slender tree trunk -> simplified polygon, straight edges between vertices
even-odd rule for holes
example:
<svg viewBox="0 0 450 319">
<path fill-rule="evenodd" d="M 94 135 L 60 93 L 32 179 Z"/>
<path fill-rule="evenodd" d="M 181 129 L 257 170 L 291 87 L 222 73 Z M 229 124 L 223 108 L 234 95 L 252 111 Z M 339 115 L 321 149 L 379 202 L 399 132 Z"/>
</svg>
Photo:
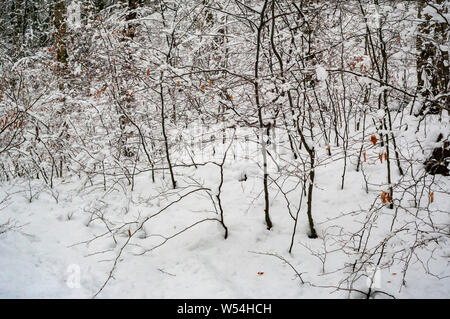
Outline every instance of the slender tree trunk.
<svg viewBox="0 0 450 319">
<path fill-rule="evenodd" d="M 315 152 L 314 148 L 312 148 L 310 154 L 310 164 L 311 168 L 310 168 L 308 192 L 307 205 L 307 213 L 310 230 L 309 238 L 316 238 L 318 237 L 314 226 L 314 223 L 312 215 L 312 196 L 314 183 L 315 173 L 314 167 L 315 163 Z"/>
<path fill-rule="evenodd" d="M 163 134 L 166 153 L 166 157 L 168 164 L 169 169 L 173 188 L 175 189 L 176 187 L 176 182 L 174 176 L 171 160 L 170 161 L 169 149 L 168 140 L 165 125 L 165 109 L 164 96 L 162 80 L 163 75 L 161 74 L 160 90 L 161 106 L 161 118 L 162 132 Z"/>
<path fill-rule="evenodd" d="M 262 10 L 260 14 L 260 23 L 257 30 L 257 40 L 256 55 L 256 59 L 254 67 L 254 87 L 255 99 L 258 112 L 258 118 L 259 124 L 261 149 L 263 160 L 263 180 L 264 192 L 265 206 L 264 210 L 265 214 L 265 219 L 267 227 L 270 230 L 273 226 L 270 218 L 269 207 L 269 200 L 268 179 L 269 175 L 267 169 L 267 156 L 266 143 L 264 139 L 264 127 L 265 127 L 262 115 L 262 106 L 260 102 L 259 75 L 258 69 L 259 67 L 259 58 L 261 42 L 261 35 L 264 21 L 265 11 L 267 6 L 268 0 L 265 0 Z"/>
</svg>

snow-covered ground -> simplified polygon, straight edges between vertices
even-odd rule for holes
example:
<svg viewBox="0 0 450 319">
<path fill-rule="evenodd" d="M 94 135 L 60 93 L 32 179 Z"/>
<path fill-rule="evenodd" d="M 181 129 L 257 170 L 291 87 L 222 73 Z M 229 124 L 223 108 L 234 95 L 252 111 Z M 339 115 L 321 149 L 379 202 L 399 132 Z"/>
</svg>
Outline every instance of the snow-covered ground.
<svg viewBox="0 0 450 319">
<path fill-rule="evenodd" d="M 338 235 L 341 231 L 357 231 L 366 213 L 357 211 L 369 208 L 373 201 L 379 201 L 379 190 L 374 185 L 385 182 L 385 166 L 379 163 L 376 149 L 368 150 L 365 171 L 371 183 L 367 195 L 362 172 L 356 172 L 354 158 L 350 158 L 343 191 L 341 189 L 342 157 L 331 147 L 332 157 L 328 160 L 325 149 L 317 151 L 323 162 L 317 169 L 313 201 L 313 214 L 319 239 L 307 238 L 308 227 L 304 197 L 300 213 L 292 253 L 288 253 L 294 224 L 288 212 L 285 199 L 275 184 L 271 183 L 271 216 L 274 226 L 269 232 L 264 222 L 264 203 L 262 195 L 262 174 L 257 165 L 257 154 L 250 152 L 249 160 L 241 156 L 239 149 L 231 149 L 224 167 L 224 183 L 221 196 L 224 210 L 224 220 L 229 230 L 229 237 L 224 240 L 224 230 L 218 220 L 201 220 L 218 218 L 211 196 L 216 195 L 219 182 L 219 167 L 213 164 L 174 168 L 179 188 L 171 190 L 167 171 L 163 180 L 159 171 L 153 184 L 150 172 L 141 173 L 136 177 L 134 191 L 123 179 L 107 185 L 107 191 L 103 191 L 103 180 L 97 179 L 92 186 L 89 181 L 73 176 L 58 180 L 53 189 L 46 187 L 39 181 L 14 180 L 1 185 L 1 196 L 10 195 L 0 214 L 0 222 L 10 221 L 17 228 L 0 235 L 0 298 L 91 298 L 98 292 L 97 298 L 347 298 L 350 292 L 334 288 L 344 277 L 351 258 L 339 250 Z M 375 277 L 376 288 L 399 298 L 450 298 L 450 279 L 425 274 L 424 267 L 413 255 L 405 279 L 406 285 L 402 287 L 402 267 L 396 264 L 378 270 Z M 428 266 L 441 277 L 448 276 L 449 246 L 438 246 L 434 259 L 428 260 Z M 444 220 L 448 220 L 450 205 L 447 195 L 436 193 L 432 205 L 444 212 Z M 377 228 L 389 228 L 394 212 L 383 206 Z M 286 192 L 293 179 L 278 179 Z M 365 278 L 356 286 L 364 291 L 369 287 Z M 392 251 L 406 243 L 393 241 L 389 246 Z M 298 199 L 291 204 L 297 205 L 300 194 L 297 190 L 287 195 Z M 436 176 L 437 181 L 448 187 L 448 178 Z M 238 181 L 245 174 L 249 177 L 244 181 Z M 300 279 L 291 266 L 302 275 Z M 113 268 L 112 279 L 107 278 Z M 386 298 L 384 293 L 375 297 Z M 210 189 L 209 194 L 205 191 L 201 187 Z M 106 286 L 99 292 L 106 280 Z"/>
</svg>

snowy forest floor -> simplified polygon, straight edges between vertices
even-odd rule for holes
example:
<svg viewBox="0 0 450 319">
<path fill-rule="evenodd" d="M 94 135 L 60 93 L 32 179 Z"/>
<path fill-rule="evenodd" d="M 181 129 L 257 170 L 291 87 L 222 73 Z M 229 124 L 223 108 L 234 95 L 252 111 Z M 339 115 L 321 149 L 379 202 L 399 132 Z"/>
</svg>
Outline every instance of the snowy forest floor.
<svg viewBox="0 0 450 319">
<path fill-rule="evenodd" d="M 350 292 L 336 289 L 346 272 L 345 267 L 352 259 L 337 248 L 340 229 L 351 231 L 357 229 L 364 219 L 364 210 L 379 198 L 379 189 L 373 186 L 384 182 L 386 166 L 379 164 L 376 152 L 369 153 L 365 171 L 371 183 L 366 194 L 364 176 L 355 170 L 355 160 L 350 157 L 343 190 L 341 190 L 342 158 L 331 147 L 332 159 L 317 167 L 313 201 L 313 214 L 319 238 L 309 239 L 304 197 L 291 255 L 289 249 L 294 223 L 287 209 L 285 198 L 275 183 L 271 183 L 270 212 L 274 226 L 269 232 L 264 222 L 264 203 L 262 193 L 262 175 L 256 159 L 257 155 L 250 149 L 248 159 L 240 158 L 241 150 L 232 148 L 224 166 L 224 181 L 221 196 L 229 236 L 226 240 L 210 195 L 216 195 L 220 177 L 219 166 L 212 164 L 185 167 L 175 166 L 178 188 L 171 190 L 169 173 L 157 171 L 153 184 L 150 171 L 137 175 L 133 192 L 125 179 L 108 180 L 105 192 L 102 177 L 94 178 L 93 184 L 76 176 L 59 179 L 51 189 L 39 180 L 14 180 L 1 185 L 0 194 L 9 196 L 0 213 L 1 222 L 9 221 L 13 229 L 0 235 L 0 298 L 91 298 L 97 293 L 108 278 L 117 256 L 119 256 L 112 277 L 98 294 L 98 298 L 347 298 Z M 434 256 L 426 265 L 442 278 L 424 274 L 424 264 L 412 259 L 405 279 L 406 285 L 402 287 L 402 268 L 396 264 L 379 270 L 376 277 L 377 288 L 398 298 L 450 298 L 450 278 L 446 277 L 450 252 L 448 247 Z M 378 228 L 388 227 L 394 211 L 383 206 Z M 442 211 L 450 211 L 448 196 L 436 194 L 434 202 Z M 285 178 L 277 180 L 285 190 L 295 186 L 294 179 Z M 448 177 L 436 176 L 436 180 L 448 188 Z M 297 206 L 300 193 L 290 194 Z M 142 223 L 147 218 L 167 206 L 171 206 Z M 209 188 L 212 192 L 195 191 L 201 187 Z M 363 291 L 366 280 L 362 280 L 358 287 Z M 385 294 L 377 294 L 378 298 L 390 298 Z M 210 144 L 203 152 L 212 152 Z M 241 181 L 244 174 L 248 180 Z M 300 279 L 291 266 L 300 274 Z"/>
</svg>

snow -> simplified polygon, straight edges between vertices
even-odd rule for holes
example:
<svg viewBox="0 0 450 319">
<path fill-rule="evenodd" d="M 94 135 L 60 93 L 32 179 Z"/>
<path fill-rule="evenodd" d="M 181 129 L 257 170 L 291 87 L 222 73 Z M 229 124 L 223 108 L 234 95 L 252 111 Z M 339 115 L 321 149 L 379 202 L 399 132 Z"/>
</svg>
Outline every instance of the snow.
<svg viewBox="0 0 450 319">
<path fill-rule="evenodd" d="M 81 11 L 80 4 L 77 0 L 73 0 L 69 6 L 67 8 L 67 24 L 69 28 L 74 30 L 80 28 L 81 28 Z"/>
<path fill-rule="evenodd" d="M 378 163 L 376 148 L 368 151 L 368 163 L 364 163 L 365 171 L 371 183 L 369 194 L 365 193 L 363 175 L 359 172 L 348 169 L 344 190 L 340 190 L 341 161 L 326 161 L 316 172 L 313 213 L 320 239 L 307 238 L 308 227 L 304 205 L 301 211 L 292 253 L 288 254 L 293 222 L 286 210 L 286 202 L 273 186 L 271 193 L 271 214 L 274 226 L 269 232 L 265 227 L 261 194 L 262 174 L 252 159 L 232 159 L 240 154 L 238 149 L 230 149 L 229 159 L 225 165 L 224 183 L 221 194 L 225 221 L 230 233 L 227 239 L 223 239 L 223 229 L 217 221 L 205 221 L 169 240 L 156 249 L 150 250 L 185 227 L 205 218 L 218 218 L 207 192 L 199 191 L 187 196 L 157 216 L 148 220 L 125 249 L 114 272 L 114 277 L 99 294 L 98 298 L 341 298 L 348 296 L 348 292 L 316 286 L 338 284 L 342 274 L 332 272 L 347 262 L 346 255 L 338 252 L 328 254 L 324 265 L 319 257 L 325 248 L 333 250 L 333 236 L 339 233 L 338 229 L 355 230 L 360 227 L 363 215 L 355 213 L 363 207 L 367 207 L 380 193 L 375 185 L 384 182 L 385 166 Z M 24 226 L 0 236 L 0 298 L 89 298 L 95 295 L 107 278 L 113 262 L 128 238 L 128 229 L 133 233 L 138 227 L 137 221 L 142 221 L 195 188 L 183 176 L 194 177 L 215 196 L 219 179 L 217 166 L 210 164 L 196 168 L 176 168 L 177 180 L 182 190 L 174 191 L 167 188 L 168 179 L 162 180 L 158 173 L 156 183 L 152 183 L 149 172 L 137 175 L 135 191 L 119 192 L 119 185 L 114 191 L 104 192 L 100 185 L 86 186 L 75 176 L 59 179 L 51 192 L 48 187 L 43 189 L 38 181 L 15 180 L 2 185 L 1 194 L 12 194 L 7 207 L 0 212 L 0 220 L 14 219 Z M 432 276 L 424 276 L 421 263 L 412 263 L 406 277 L 407 285 L 401 287 L 401 270 L 396 266 L 381 269 L 377 275 L 382 289 L 401 298 L 419 298 L 448 297 L 450 293 L 449 279 L 438 279 Z M 434 206 L 444 212 L 450 209 L 447 195 L 436 194 Z M 291 263 L 302 274 L 303 284 L 282 260 L 258 253 L 278 254 Z M 443 276 L 448 272 L 444 256 L 431 263 L 434 271 Z M 379 212 L 380 226 L 390 224 L 392 211 L 383 207 Z M 105 222 L 111 228 L 129 224 L 114 235 L 116 243 L 111 236 L 95 237 L 105 233 Z M 238 181 L 244 171 L 248 177 L 247 181 Z M 396 238 L 389 245 L 405 245 Z M 389 237 L 390 231 L 382 231 L 377 235 Z M 29 193 L 36 194 L 30 204 Z M 329 275 L 322 275 L 323 266 Z M 52 195 L 58 193 L 58 203 Z"/>
<path fill-rule="evenodd" d="M 394 7 L 365 4 L 358 11 L 311 2 L 303 7 L 301 15 L 289 1 L 272 9 L 256 2 L 250 8 L 234 2 L 216 2 L 224 11 L 211 10 L 211 3 L 180 2 L 170 7 L 146 5 L 137 8 L 137 20 L 131 21 L 127 6 L 120 3 L 98 12 L 88 10 L 80 23 L 81 1 L 73 0 L 67 8 L 68 39 L 50 34 L 51 25 L 30 24 L 24 38 L 13 39 L 7 15 L 3 15 L 0 96 L 1 127 L 15 117 L 16 123 L 0 131 L 0 298 L 363 298 L 372 291 L 371 298 L 450 298 L 449 243 L 450 181 L 448 176 L 427 174 L 425 164 L 450 131 L 448 111 L 419 117 L 425 103 L 417 83 L 417 58 L 425 47 L 416 46 L 421 27 L 416 5 L 398 4 Z M 435 68 L 421 74 L 436 103 L 449 93 L 436 87 Z M 423 12 L 431 16 L 430 27 L 448 17 L 441 6 L 427 6 Z M 425 41 L 444 52 L 449 50 L 444 36 L 435 32 L 433 39 L 424 36 Z M 311 212 L 318 238 L 312 238 L 308 215 L 308 185 L 313 188 Z M 267 180 L 272 228 L 267 230 L 263 181 Z M 69 56 L 63 69 L 55 51 L 63 45 Z M 47 0 L 36 6 L 44 16 L 49 13 Z M 30 40 L 44 36 L 46 48 Z M 430 62 L 448 65 L 448 61 L 432 58 Z M 386 96 L 386 107 L 378 102 Z"/>
<path fill-rule="evenodd" d="M 321 65 L 317 65 L 316 68 L 316 75 L 318 80 L 321 81 L 325 81 L 328 77 L 328 73 L 325 68 Z"/>
</svg>

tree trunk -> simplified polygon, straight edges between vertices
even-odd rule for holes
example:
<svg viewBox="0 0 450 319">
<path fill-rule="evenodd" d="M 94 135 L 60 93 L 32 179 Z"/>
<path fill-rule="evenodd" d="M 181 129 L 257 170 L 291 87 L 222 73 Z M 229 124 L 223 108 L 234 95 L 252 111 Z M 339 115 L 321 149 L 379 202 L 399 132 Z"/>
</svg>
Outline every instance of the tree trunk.
<svg viewBox="0 0 450 319">
<path fill-rule="evenodd" d="M 67 30 L 66 19 L 66 8 L 64 0 L 55 0 L 54 9 L 54 25 L 57 32 L 55 38 L 56 45 L 57 61 L 65 65 L 68 57 L 65 39 Z"/>
</svg>

